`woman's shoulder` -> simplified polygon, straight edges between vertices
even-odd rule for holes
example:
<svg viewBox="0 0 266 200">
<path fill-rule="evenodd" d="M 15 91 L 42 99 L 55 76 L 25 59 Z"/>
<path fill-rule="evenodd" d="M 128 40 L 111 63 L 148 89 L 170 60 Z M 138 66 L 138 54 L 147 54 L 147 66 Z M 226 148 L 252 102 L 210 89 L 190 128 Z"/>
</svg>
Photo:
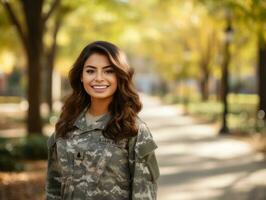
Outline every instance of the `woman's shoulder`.
<svg viewBox="0 0 266 200">
<path fill-rule="evenodd" d="M 145 121 L 139 116 L 137 116 L 136 119 L 136 123 L 139 129 L 142 129 L 146 127 L 147 129 L 148 127 Z"/>
<path fill-rule="evenodd" d="M 148 126 L 145 121 L 138 116 L 137 117 L 136 121 L 138 128 L 138 137 L 151 137 L 152 139 L 152 135 L 150 130 Z"/>
<path fill-rule="evenodd" d="M 144 157 L 148 154 L 153 151 L 157 148 L 157 146 L 154 140 L 151 132 L 146 123 L 139 117 L 138 118 L 137 122 L 138 124 L 138 135 L 137 137 L 135 150 L 139 157 Z"/>
<path fill-rule="evenodd" d="M 53 133 L 48 137 L 47 144 L 48 148 L 49 148 L 53 147 L 56 143 L 56 135 L 57 134 Z"/>
</svg>

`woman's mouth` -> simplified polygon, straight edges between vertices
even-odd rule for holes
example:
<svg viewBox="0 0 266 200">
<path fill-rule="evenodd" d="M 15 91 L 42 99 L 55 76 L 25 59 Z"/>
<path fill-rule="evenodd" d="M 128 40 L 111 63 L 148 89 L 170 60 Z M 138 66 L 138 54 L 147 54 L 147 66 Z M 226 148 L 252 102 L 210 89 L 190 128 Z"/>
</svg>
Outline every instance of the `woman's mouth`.
<svg viewBox="0 0 266 200">
<path fill-rule="evenodd" d="M 109 86 L 110 85 L 92 85 L 94 86 L 90 86 L 94 89 L 95 92 L 99 92 L 100 93 L 105 91 Z"/>
</svg>

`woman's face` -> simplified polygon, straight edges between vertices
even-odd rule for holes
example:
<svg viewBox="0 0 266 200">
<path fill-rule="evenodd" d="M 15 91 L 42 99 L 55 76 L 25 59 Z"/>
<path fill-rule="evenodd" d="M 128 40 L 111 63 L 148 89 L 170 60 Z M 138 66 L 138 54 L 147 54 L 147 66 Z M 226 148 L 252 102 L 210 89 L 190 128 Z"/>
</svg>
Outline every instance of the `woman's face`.
<svg viewBox="0 0 266 200">
<path fill-rule="evenodd" d="M 95 100 L 101 100 L 105 99 L 109 102 L 111 102 L 113 96 L 117 88 L 117 79 L 116 74 L 109 60 L 105 55 L 97 53 L 92 53 L 85 62 L 83 68 L 82 76 L 81 77 L 81 81 L 83 82 L 83 86 L 85 90 L 90 96 L 92 101 Z"/>
</svg>

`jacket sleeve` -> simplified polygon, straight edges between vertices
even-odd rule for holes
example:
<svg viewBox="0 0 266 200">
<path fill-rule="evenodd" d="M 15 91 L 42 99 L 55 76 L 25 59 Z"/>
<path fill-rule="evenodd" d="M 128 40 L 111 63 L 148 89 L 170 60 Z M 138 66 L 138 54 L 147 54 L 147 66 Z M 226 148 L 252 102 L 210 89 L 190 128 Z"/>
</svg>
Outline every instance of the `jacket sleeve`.
<svg viewBox="0 0 266 200">
<path fill-rule="evenodd" d="M 132 186 L 132 200 L 157 200 L 157 182 L 160 175 L 158 164 L 156 159 L 155 150 L 157 147 L 153 139 L 150 131 L 144 123 L 139 126 L 139 131 L 135 147 L 135 165 L 133 181 Z"/>
<path fill-rule="evenodd" d="M 55 134 L 52 134 L 49 138 L 47 142 L 48 150 L 48 162 L 47 169 L 46 186 L 45 191 L 46 189 L 46 200 L 60 200 L 61 198 L 61 177 L 62 177 L 60 169 L 58 163 L 57 155 L 56 151 L 56 147 Z"/>
</svg>

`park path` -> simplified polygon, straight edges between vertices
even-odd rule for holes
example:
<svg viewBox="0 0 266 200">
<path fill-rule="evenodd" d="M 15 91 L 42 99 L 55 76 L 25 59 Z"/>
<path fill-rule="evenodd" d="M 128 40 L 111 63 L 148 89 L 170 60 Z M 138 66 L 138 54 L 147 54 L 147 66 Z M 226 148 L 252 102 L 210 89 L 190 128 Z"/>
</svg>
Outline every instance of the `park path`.
<svg viewBox="0 0 266 200">
<path fill-rule="evenodd" d="M 160 168 L 161 174 L 159 181 L 158 200 L 266 200 L 266 161 L 262 154 L 254 152 L 247 143 L 234 139 L 228 136 L 217 136 L 217 128 L 213 125 L 201 123 L 191 117 L 183 115 L 181 109 L 172 105 L 162 105 L 158 99 L 142 95 L 142 100 L 144 108 L 140 115 L 146 122 L 150 128 L 154 138 L 159 147 L 156 152 Z"/>
</svg>

